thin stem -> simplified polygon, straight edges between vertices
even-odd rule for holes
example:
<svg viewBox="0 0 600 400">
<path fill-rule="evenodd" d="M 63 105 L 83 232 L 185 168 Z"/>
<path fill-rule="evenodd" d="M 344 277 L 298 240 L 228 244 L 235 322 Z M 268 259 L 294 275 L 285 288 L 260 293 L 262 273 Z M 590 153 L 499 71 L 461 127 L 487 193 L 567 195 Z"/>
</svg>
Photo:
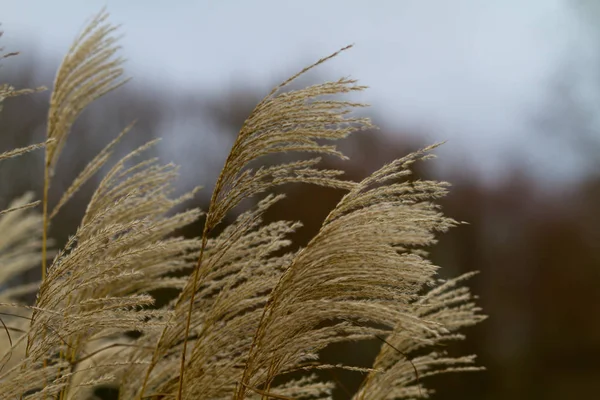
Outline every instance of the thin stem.
<svg viewBox="0 0 600 400">
<path fill-rule="evenodd" d="M 47 159 L 46 162 L 44 172 L 43 205 L 43 220 L 42 243 L 42 269 L 41 273 L 42 277 L 42 281 L 41 286 L 43 286 L 47 273 L 47 242 L 48 220 L 48 197 L 50 176 L 49 171 L 50 167 Z M 29 354 L 30 347 L 31 343 L 30 338 L 28 334 L 28 341 L 26 353 L 27 357 Z M 47 368 L 47 360 L 44 356 L 43 363 L 43 368 Z M 44 330 L 42 335 L 46 336 L 46 331 Z M 46 159 L 48 158 L 48 154 L 46 151 Z M 32 317 L 32 324 L 33 320 L 34 314 Z M 44 394 L 44 400 L 46 397 Z"/>
<path fill-rule="evenodd" d="M 188 313 L 186 321 L 186 326 L 184 336 L 184 340 L 180 368 L 180 374 L 179 379 L 177 400 L 181 400 L 183 391 L 184 379 L 185 363 L 189 331 L 190 331 L 191 321 L 196 292 L 200 274 L 200 269 L 203 257 L 203 255 L 207 242 L 208 231 L 205 229 L 203 236 L 202 244 L 200 254 L 195 268 L 191 295 L 188 309 Z"/>
<path fill-rule="evenodd" d="M 47 244 L 48 222 L 48 203 L 49 181 L 49 167 L 50 166 L 46 165 L 44 173 L 43 203 L 43 220 L 42 243 L 42 268 L 41 272 L 42 278 L 42 282 L 46 279 L 47 269 Z"/>
</svg>

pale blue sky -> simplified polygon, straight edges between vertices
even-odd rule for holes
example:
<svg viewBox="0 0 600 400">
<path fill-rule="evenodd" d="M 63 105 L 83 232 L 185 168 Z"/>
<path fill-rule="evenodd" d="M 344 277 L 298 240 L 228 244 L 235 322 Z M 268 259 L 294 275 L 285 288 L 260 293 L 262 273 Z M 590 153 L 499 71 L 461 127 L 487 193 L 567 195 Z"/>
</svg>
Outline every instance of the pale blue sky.
<svg viewBox="0 0 600 400">
<path fill-rule="evenodd" d="M 541 151 L 533 134 L 532 119 L 549 96 L 552 79 L 568 58 L 583 87 L 592 76 L 588 56 L 595 60 L 594 41 L 566 0 L 430 1 L 312 1 L 192 1 L 176 0 L 82 1 L 0 0 L 0 20 L 6 36 L 4 44 L 9 47 L 17 38 L 28 41 L 58 61 L 86 19 L 106 4 L 114 22 L 122 25 L 128 71 L 139 84 L 158 84 L 172 87 L 215 91 L 243 79 L 260 88 L 351 42 L 357 46 L 320 69 L 324 77 L 352 76 L 371 88 L 359 98 L 372 104 L 376 115 L 385 117 L 391 126 L 415 128 L 423 133 L 428 141 L 451 140 L 439 153 L 466 157 L 481 166 L 482 174 L 506 170 L 505 151 L 518 147 L 518 153 L 534 167 L 548 163 L 555 176 L 567 174 L 569 168 L 552 166 L 553 150 Z"/>
</svg>

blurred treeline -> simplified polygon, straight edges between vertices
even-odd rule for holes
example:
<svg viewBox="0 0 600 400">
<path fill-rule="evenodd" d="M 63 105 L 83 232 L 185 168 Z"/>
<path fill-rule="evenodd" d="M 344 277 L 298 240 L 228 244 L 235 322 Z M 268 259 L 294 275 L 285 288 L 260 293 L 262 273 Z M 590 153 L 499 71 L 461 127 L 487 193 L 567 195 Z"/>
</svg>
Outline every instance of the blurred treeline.
<svg viewBox="0 0 600 400">
<path fill-rule="evenodd" d="M 442 203 L 446 214 L 470 224 L 461 226 L 440 237 L 440 243 L 433 251 L 434 262 L 442 266 L 441 276 L 452 276 L 471 270 L 482 271 L 471 283 L 489 320 L 467 331 L 468 341 L 441 350 L 476 353 L 487 372 L 446 376 L 431 380 L 438 390 L 437 399 L 584 399 L 596 397 L 600 390 L 600 197 L 600 176 L 592 171 L 582 179 L 552 187 L 538 185 L 534 176 L 516 166 L 505 179 L 491 184 L 458 160 L 444 165 L 455 165 L 433 173 L 431 165 L 439 160 L 420 165 L 419 175 L 451 181 L 453 185 L 450 195 Z M 75 126 L 59 165 L 51 191 L 51 202 L 55 202 L 69 183 L 92 157 L 127 124 L 137 118 L 136 128 L 121 145 L 120 156 L 135 146 L 160 135 L 172 150 L 167 160 L 182 164 L 186 185 L 206 185 L 197 200 L 205 210 L 211 187 L 237 131 L 252 108 L 269 88 L 253 89 L 246 87 L 210 94 L 200 89 L 171 91 L 140 80 L 122 88 L 103 99 L 82 115 Z M 386 130 L 385 116 L 375 118 L 381 131 L 356 134 L 343 145 L 353 160 L 335 165 L 346 170 L 349 178 L 358 179 L 389 161 L 426 144 L 416 133 Z M 43 140 L 49 92 L 8 100 L 0 117 L 0 151 Z M 297 243 L 305 244 L 342 193 L 309 186 L 287 188 L 290 197 L 271 212 L 272 219 L 300 219 L 306 226 L 296 235 Z M 10 199 L 30 189 L 40 194 L 42 152 L 4 162 L 0 171 L 0 206 L 5 207 Z M 4 62 L 0 79 L 17 87 L 51 86 L 52 74 L 41 60 L 19 57 Z M 50 232 L 59 247 L 74 232 L 96 182 L 92 181 L 63 210 Z M 327 352 L 355 359 L 357 363 L 371 359 L 380 342 L 355 347 L 347 346 Z M 349 391 L 358 384 L 359 376 L 339 374 Z M 173 135 L 173 129 L 189 130 L 185 135 Z M 199 227 L 191 227 L 187 234 L 200 234 Z M 341 389 L 339 398 L 347 398 Z"/>
</svg>

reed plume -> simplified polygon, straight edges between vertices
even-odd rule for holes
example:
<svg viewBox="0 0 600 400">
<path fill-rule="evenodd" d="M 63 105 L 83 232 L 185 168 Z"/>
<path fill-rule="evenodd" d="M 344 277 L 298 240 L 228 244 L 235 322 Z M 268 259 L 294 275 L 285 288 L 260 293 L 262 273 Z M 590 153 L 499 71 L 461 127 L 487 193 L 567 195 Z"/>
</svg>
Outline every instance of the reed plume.
<svg viewBox="0 0 600 400">
<path fill-rule="evenodd" d="M 366 104 L 341 100 L 339 96 L 367 89 L 348 78 L 289 91 L 288 86 L 299 77 L 352 46 L 321 59 L 277 86 L 256 106 L 240 130 L 214 188 L 206 214 L 195 208 L 180 209 L 199 189 L 174 197 L 178 167 L 143 155 L 156 141 L 148 142 L 116 162 L 103 177 L 88 204 L 81 223 L 63 247 L 53 251 L 47 228 L 83 184 L 107 165 L 121 138 L 135 128 L 133 123 L 113 138 L 84 168 L 55 205 L 50 206 L 48 193 L 55 168 L 76 118 L 94 100 L 125 83 L 115 27 L 107 22 L 108 15 L 103 9 L 76 39 L 59 69 L 51 95 L 46 142 L 0 154 L 0 161 L 44 146 L 46 157 L 41 215 L 30 194 L 15 200 L 0 216 L 0 306 L 3 331 L 0 354 L 0 392 L 8 399 L 89 399 L 97 385 L 117 385 L 121 399 L 330 399 L 337 382 L 324 381 L 317 371 L 342 369 L 359 372 L 364 380 L 353 399 L 392 399 L 429 397 L 424 378 L 437 373 L 478 370 L 473 356 L 452 357 L 439 350 L 439 344 L 464 338 L 459 331 L 484 319 L 464 282 L 472 273 L 443 282 L 436 278 L 438 268 L 427 259 L 427 248 L 436 243 L 436 235 L 459 224 L 442 213 L 435 201 L 447 193 L 448 183 L 415 179 L 410 175 L 413 164 L 433 157 L 434 145 L 389 163 L 359 182 L 343 179 L 341 171 L 319 168 L 322 156 L 346 159 L 333 142 L 374 127 L 370 120 L 352 112 Z M 289 183 L 313 184 L 347 191 L 306 247 L 291 252 L 289 236 L 303 225 L 297 221 L 264 222 L 264 213 L 285 196 L 268 193 L 275 187 Z M 320 362 L 319 352 L 334 343 L 357 341 L 380 338 L 382 349 L 371 367 Z M 41 282 L 8 287 L 23 271 L 41 266 Z M 166 288 L 177 290 L 179 294 L 164 306 L 154 307 L 153 290 Z M 218 234 L 216 228 L 249 197 L 258 200 Z M 205 217 L 203 230 L 194 239 L 175 236 L 179 229 L 199 220 Z M 266 156 L 312 154 L 275 165 L 260 166 Z M 16 94 L 26 94 L 7 85 L 0 86 L 0 102 Z M 21 294 L 37 292 L 34 304 L 19 304 Z"/>
</svg>

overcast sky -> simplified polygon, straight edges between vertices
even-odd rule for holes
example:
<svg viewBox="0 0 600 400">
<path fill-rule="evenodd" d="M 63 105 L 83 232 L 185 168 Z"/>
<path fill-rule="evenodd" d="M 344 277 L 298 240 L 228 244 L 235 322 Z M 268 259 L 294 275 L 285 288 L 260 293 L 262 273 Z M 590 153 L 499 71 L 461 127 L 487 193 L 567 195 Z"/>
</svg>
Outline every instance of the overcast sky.
<svg viewBox="0 0 600 400">
<path fill-rule="evenodd" d="M 589 60 L 597 52 L 591 50 L 596 43 L 568 0 L 482 0 L 316 1 L 195 1 L 189 0 L 69 1 L 0 0 L 0 20 L 6 36 L 4 43 L 8 47 L 19 38 L 58 60 L 90 16 L 106 5 L 114 23 L 121 24 L 128 71 L 139 82 L 215 91 L 245 79 L 260 88 L 347 44 L 353 43 L 357 46 L 323 67 L 320 76 L 328 77 L 350 76 L 371 87 L 360 99 L 372 103 L 376 116 L 382 116 L 392 126 L 413 128 L 423 133 L 428 142 L 450 139 L 440 154 L 458 155 L 468 153 L 485 173 L 506 170 L 508 161 L 506 152 L 517 148 L 521 158 L 533 166 L 548 163 L 554 176 L 569 175 L 571 167 L 553 165 L 556 151 L 538 144 L 533 119 L 548 100 L 553 79 L 567 63 L 584 87 L 593 77 Z"/>
</svg>

